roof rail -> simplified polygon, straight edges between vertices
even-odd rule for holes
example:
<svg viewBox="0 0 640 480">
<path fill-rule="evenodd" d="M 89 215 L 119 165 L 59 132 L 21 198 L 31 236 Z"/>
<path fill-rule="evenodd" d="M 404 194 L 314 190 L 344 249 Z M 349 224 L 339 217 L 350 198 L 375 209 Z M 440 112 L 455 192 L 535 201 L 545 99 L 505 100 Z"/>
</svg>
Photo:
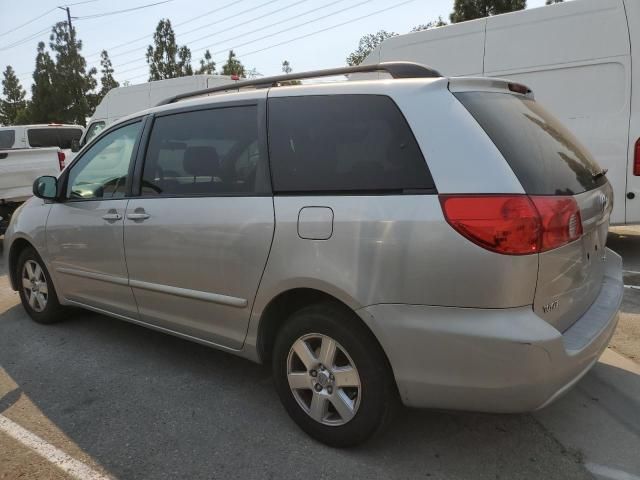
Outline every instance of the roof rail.
<svg viewBox="0 0 640 480">
<path fill-rule="evenodd" d="M 389 73 L 394 79 L 407 78 L 432 78 L 443 77 L 438 71 L 427 66 L 411 62 L 386 62 L 370 65 L 363 65 L 311 71 L 241 81 L 234 84 L 227 84 L 180 94 L 163 100 L 155 106 L 160 106 L 173 103 L 182 99 L 204 95 L 210 93 L 234 90 L 246 87 L 264 88 L 277 86 L 280 82 L 358 73 L 370 73 L 382 71 Z"/>
</svg>

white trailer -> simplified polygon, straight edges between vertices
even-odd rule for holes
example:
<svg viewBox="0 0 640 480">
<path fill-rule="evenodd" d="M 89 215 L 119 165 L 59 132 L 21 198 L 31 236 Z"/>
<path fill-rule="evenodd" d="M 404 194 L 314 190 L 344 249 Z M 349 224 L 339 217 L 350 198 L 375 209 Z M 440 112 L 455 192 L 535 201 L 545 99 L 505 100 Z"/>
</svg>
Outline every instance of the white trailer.
<svg viewBox="0 0 640 480">
<path fill-rule="evenodd" d="M 615 203 L 611 219 L 614 224 L 640 223 L 640 0 L 576 0 L 568 2 L 475 20 L 390 38 L 368 56 L 364 63 L 404 60 L 427 64 L 448 76 L 490 76 L 511 79 L 531 87 L 537 100 L 542 103 L 576 134 L 608 172 L 607 176 L 615 190 Z"/>
<path fill-rule="evenodd" d="M 163 99 L 182 93 L 203 89 L 225 84 L 231 84 L 236 80 L 230 76 L 218 75 L 193 75 L 116 88 L 109 91 L 97 107 L 87 127 L 86 132 L 80 142 L 80 146 L 83 146 L 107 126 L 122 117 L 154 106 Z"/>
</svg>

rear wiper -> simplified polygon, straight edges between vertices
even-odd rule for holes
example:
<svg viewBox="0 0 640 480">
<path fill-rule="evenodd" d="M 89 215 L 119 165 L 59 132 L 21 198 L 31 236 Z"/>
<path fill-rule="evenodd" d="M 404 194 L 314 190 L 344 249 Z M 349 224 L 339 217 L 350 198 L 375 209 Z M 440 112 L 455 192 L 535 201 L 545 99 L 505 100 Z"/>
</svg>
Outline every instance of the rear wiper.
<svg viewBox="0 0 640 480">
<path fill-rule="evenodd" d="M 592 174 L 593 181 L 594 180 L 596 180 L 606 175 L 608 171 L 608 169 L 602 169 L 600 172 Z"/>
</svg>

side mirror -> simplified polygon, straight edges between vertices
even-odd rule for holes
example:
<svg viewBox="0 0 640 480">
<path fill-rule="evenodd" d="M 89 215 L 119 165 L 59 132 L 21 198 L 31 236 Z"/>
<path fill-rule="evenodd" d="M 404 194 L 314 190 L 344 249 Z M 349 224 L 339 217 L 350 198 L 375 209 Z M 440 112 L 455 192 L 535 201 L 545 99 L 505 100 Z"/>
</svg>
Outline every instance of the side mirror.
<svg viewBox="0 0 640 480">
<path fill-rule="evenodd" d="M 58 181 L 56 177 L 50 176 L 42 176 L 37 178 L 34 182 L 33 187 L 33 192 L 34 196 L 44 199 L 52 200 L 57 198 L 58 188 Z"/>
<path fill-rule="evenodd" d="M 75 138 L 71 140 L 71 151 L 74 153 L 78 152 L 80 149 L 80 143 L 79 139 L 75 139 Z"/>
</svg>

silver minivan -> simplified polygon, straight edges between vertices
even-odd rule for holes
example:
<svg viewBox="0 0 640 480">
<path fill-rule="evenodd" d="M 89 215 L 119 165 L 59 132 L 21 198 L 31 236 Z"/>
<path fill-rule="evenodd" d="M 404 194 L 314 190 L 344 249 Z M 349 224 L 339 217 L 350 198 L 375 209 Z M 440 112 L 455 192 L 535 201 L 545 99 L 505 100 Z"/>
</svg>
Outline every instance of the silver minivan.
<svg viewBox="0 0 640 480">
<path fill-rule="evenodd" d="M 575 384 L 596 362 L 614 332 L 623 290 L 620 257 L 605 246 L 613 197 L 606 173 L 566 129 L 536 103 L 528 87 L 495 79 L 447 78 L 422 65 L 398 62 L 282 76 L 238 83 L 235 93 L 219 87 L 179 96 L 113 124 L 88 144 L 59 178 L 42 177 L 34 183 L 34 196 L 14 216 L 5 238 L 11 281 L 29 315 L 40 324 L 65 319 L 68 306 L 82 307 L 273 365 L 274 384 L 288 413 L 305 432 L 332 446 L 351 446 L 366 440 L 386 423 L 395 405 L 494 412 L 522 412 L 543 408 Z M 364 72 L 381 78 L 294 85 L 289 80 Z"/>
</svg>

